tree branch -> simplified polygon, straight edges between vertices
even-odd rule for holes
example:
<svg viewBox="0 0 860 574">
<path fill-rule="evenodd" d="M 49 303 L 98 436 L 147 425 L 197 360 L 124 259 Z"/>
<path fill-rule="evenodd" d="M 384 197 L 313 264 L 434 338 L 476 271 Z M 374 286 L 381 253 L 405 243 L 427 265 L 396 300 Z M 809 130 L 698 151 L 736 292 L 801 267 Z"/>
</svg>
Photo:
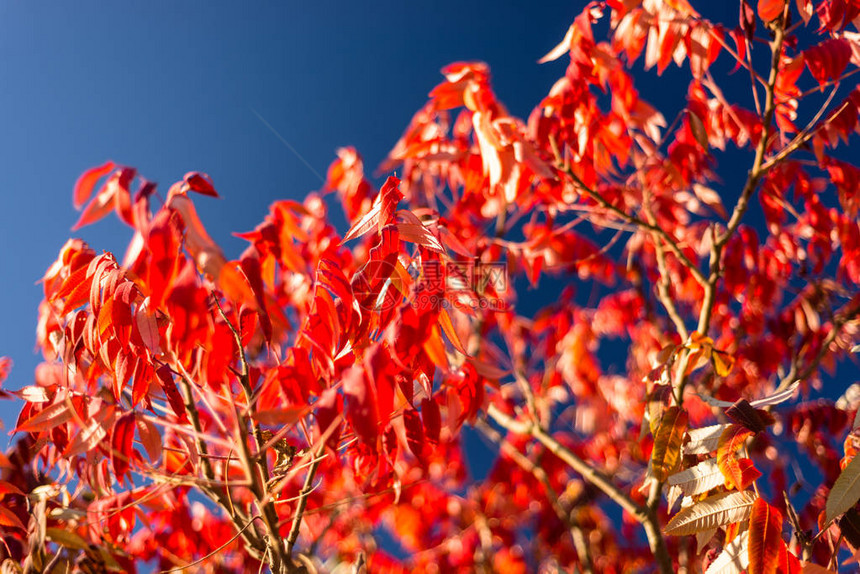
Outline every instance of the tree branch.
<svg viewBox="0 0 860 574">
<path fill-rule="evenodd" d="M 249 420 L 236 405 L 237 427 L 237 441 L 240 455 L 251 476 L 251 490 L 261 510 L 263 520 L 268 531 L 268 541 L 270 568 L 274 574 L 292 571 L 294 567 L 292 561 L 287 553 L 279 532 L 277 511 L 271 501 L 267 500 L 266 486 L 269 480 L 268 463 L 266 453 L 260 449 L 264 442 L 259 424 L 253 424 L 253 433 L 248 433 Z M 238 377 L 244 392 L 248 408 L 252 406 L 253 394 L 250 384 L 249 367 L 238 331 L 229 320 L 220 304 L 217 295 L 211 295 L 221 316 L 231 331 L 238 349 L 241 369 Z M 250 434 L 256 450 L 256 456 L 252 455 L 247 443 L 247 434 Z M 252 472 L 255 465 L 259 472 Z"/>
<path fill-rule="evenodd" d="M 711 253 L 708 278 L 704 285 L 704 295 L 697 330 L 705 336 L 710 326 L 712 312 L 716 296 L 716 285 L 721 276 L 721 258 L 723 249 L 740 225 L 743 217 L 749 206 L 749 201 L 766 171 L 762 168 L 766 151 L 772 132 L 772 124 L 776 108 L 775 101 L 775 85 L 778 77 L 780 60 L 785 34 L 785 21 L 790 5 L 786 3 L 782 17 L 775 27 L 774 38 L 771 44 L 771 62 L 769 75 L 765 91 L 765 105 L 762 120 L 762 133 L 756 149 L 753 164 L 739 198 L 733 210 L 724 233 L 714 235 Z"/>
<path fill-rule="evenodd" d="M 186 377 L 185 368 L 180 369 L 179 386 L 181 390 L 185 409 L 196 435 L 196 444 L 204 475 L 210 484 L 196 483 L 202 492 L 224 509 L 238 530 L 237 535 L 241 536 L 247 545 L 249 552 L 256 560 L 262 560 L 265 550 L 265 545 L 259 538 L 254 530 L 247 529 L 254 520 L 232 504 L 225 487 L 224 492 L 213 485 L 216 481 L 216 477 L 210 461 L 208 448 L 202 437 L 203 433 L 199 412 L 194 401 L 191 383 Z"/>
<path fill-rule="evenodd" d="M 556 157 L 556 168 L 572 179 L 578 188 L 603 207 L 627 223 L 656 234 L 663 239 L 669 249 L 690 272 L 698 283 L 705 285 L 706 279 L 699 268 L 682 251 L 673 237 L 663 228 L 645 221 L 635 216 L 629 214 L 612 204 L 594 190 L 587 186 L 564 160 L 554 138 L 550 138 L 550 142 Z"/>
</svg>

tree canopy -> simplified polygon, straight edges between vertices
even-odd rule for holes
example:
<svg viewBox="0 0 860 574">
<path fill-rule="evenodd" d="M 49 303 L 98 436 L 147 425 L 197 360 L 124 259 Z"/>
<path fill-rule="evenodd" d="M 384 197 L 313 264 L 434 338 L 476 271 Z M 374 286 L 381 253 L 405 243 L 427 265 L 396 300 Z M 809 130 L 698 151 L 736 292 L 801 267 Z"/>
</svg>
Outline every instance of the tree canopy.
<svg viewBox="0 0 860 574">
<path fill-rule="evenodd" d="M 70 238 L 43 276 L 37 333 L 43 359 L 30 386 L 1 392 L 22 402 L 15 447 L 0 459 L 0 551 L 4 572 L 198 571 L 215 572 L 460 571 L 703 572 L 828 572 L 860 548 L 859 386 L 849 385 L 860 324 L 860 169 L 849 161 L 860 112 L 860 3 L 856 0 L 740 0 L 738 22 L 710 22 L 685 0 L 610 0 L 589 3 L 543 62 L 565 59 L 567 70 L 525 120 L 512 116 L 494 92 L 488 67 L 476 61 L 450 64 L 379 170 L 388 178 L 377 190 L 357 149 L 340 148 L 321 189 L 301 201 L 276 201 L 256 229 L 238 234 L 248 246 L 233 260 L 209 236 L 194 204 L 218 195 L 216 181 L 191 171 L 164 193 L 130 167 L 107 162 L 84 173 L 73 188 L 79 228 L 114 214 L 132 230 L 122 257 Z M 641 68 L 658 75 L 673 65 L 688 76 L 684 108 L 665 111 L 641 98 L 634 85 Z M 493 445 L 494 461 L 484 477 L 472 471 L 464 443 L 468 427 Z M 338 202 L 352 225 L 342 236 L 328 218 Z M 745 172 L 740 189 L 724 185 L 726 172 Z M 540 298 L 535 314 L 519 312 L 529 298 Z"/>
</svg>

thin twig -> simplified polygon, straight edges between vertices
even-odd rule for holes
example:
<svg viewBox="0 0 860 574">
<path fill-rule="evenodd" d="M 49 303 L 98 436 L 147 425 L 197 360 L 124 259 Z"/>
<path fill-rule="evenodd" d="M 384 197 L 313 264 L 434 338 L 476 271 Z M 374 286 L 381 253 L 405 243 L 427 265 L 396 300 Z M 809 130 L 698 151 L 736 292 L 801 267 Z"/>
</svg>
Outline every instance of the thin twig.
<svg viewBox="0 0 860 574">
<path fill-rule="evenodd" d="M 322 454 L 325 445 L 318 450 L 313 463 L 310 467 L 306 476 L 304 484 L 299 496 L 296 510 L 291 529 L 288 535 L 287 540 L 286 553 L 288 560 L 291 556 L 299 534 L 303 514 L 307 504 L 308 496 L 312 490 L 313 481 L 320 463 L 323 459 Z"/>
<path fill-rule="evenodd" d="M 556 157 L 556 167 L 571 179 L 580 190 L 603 207 L 627 223 L 644 230 L 655 233 L 664 240 L 667 246 L 700 284 L 706 284 L 706 279 L 701 271 L 683 252 L 678 245 L 676 240 L 662 227 L 647 222 L 622 210 L 611 203 L 594 190 L 587 186 L 564 160 L 555 138 L 550 138 L 550 142 Z"/>
</svg>

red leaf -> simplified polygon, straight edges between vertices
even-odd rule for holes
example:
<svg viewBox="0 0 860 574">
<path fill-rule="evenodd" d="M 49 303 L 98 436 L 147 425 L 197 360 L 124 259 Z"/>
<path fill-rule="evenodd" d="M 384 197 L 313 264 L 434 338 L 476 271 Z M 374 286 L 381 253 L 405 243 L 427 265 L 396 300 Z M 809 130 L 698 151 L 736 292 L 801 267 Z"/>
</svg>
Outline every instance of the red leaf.
<svg viewBox="0 0 860 574">
<path fill-rule="evenodd" d="M 139 357 L 136 362 L 132 392 L 132 406 L 136 407 L 148 394 L 153 373 L 153 369 L 149 362 Z"/>
<path fill-rule="evenodd" d="M 133 219 L 131 209 L 131 198 L 129 186 L 136 174 L 136 170 L 132 168 L 120 168 L 111 175 L 96 195 L 87 206 L 72 229 L 75 230 L 95 222 L 106 216 L 110 211 L 115 210 L 121 221 L 133 226 Z"/>
<path fill-rule="evenodd" d="M 760 498 L 753 503 L 750 519 L 749 536 L 749 565 L 748 574 L 776 574 L 781 550 L 784 545 L 782 538 L 783 518 L 779 510 L 770 505 L 764 500 Z"/>
<path fill-rule="evenodd" d="M 159 382 L 161 387 L 165 394 L 170 405 L 180 422 L 187 423 L 188 421 L 186 414 L 183 400 L 179 393 L 170 370 L 165 364 L 156 370 L 155 374 Z"/>
<path fill-rule="evenodd" d="M 134 412 L 129 412 L 118 418 L 114 425 L 111 442 L 111 461 L 115 475 L 118 481 L 122 482 L 125 474 L 129 469 L 132 456 L 133 442 L 135 430 L 135 421 L 136 417 Z"/>
<path fill-rule="evenodd" d="M 824 41 L 819 45 L 811 47 L 803 52 L 803 58 L 811 74 L 823 86 L 828 80 L 837 80 L 841 77 L 851 58 L 851 48 L 849 42 L 843 38 L 832 38 Z"/>
<path fill-rule="evenodd" d="M 136 424 L 141 443 L 149 456 L 151 463 L 156 463 L 161 456 L 162 450 L 162 438 L 154 424 L 142 417 L 136 417 Z"/>
<path fill-rule="evenodd" d="M 183 180 L 189 190 L 194 191 L 203 195 L 214 197 L 219 197 L 215 189 L 211 179 L 208 174 L 197 172 L 187 172 L 184 177 Z"/>
<path fill-rule="evenodd" d="M 0 500 L 7 495 L 14 495 L 25 496 L 25 493 L 16 486 L 8 482 L 4 481 L 0 481 Z"/>
<path fill-rule="evenodd" d="M 265 292 L 260 263 L 259 254 L 255 248 L 251 245 L 243 254 L 240 260 L 240 265 L 253 293 L 260 325 L 267 342 L 271 342 L 272 336 L 272 324 L 266 308 Z"/>
<path fill-rule="evenodd" d="M 72 419 L 72 414 L 67 403 L 61 402 L 49 406 L 32 417 L 17 426 L 13 432 L 39 432 L 49 430 Z"/>
<path fill-rule="evenodd" d="M 438 404 L 431 398 L 424 398 L 421 403 L 421 411 L 424 428 L 424 433 L 428 440 L 433 443 L 437 443 L 439 439 L 441 428 L 441 414 Z"/>
<path fill-rule="evenodd" d="M 372 209 L 351 227 L 342 241 L 343 243 L 363 235 L 375 227 L 380 234 L 386 225 L 395 223 L 394 213 L 395 215 L 397 205 L 403 196 L 398 187 L 400 181 L 397 177 L 390 176 L 382 187 Z"/>
<path fill-rule="evenodd" d="M 115 399 L 119 402 L 124 388 L 132 373 L 133 364 L 129 355 L 120 348 L 116 356 L 115 367 L 115 384 L 113 389 Z"/>
<path fill-rule="evenodd" d="M 93 189 L 97 181 L 112 171 L 116 165 L 113 161 L 107 161 L 105 164 L 88 170 L 81 175 L 76 182 L 73 194 L 73 206 L 78 209 L 90 198 Z"/>
<path fill-rule="evenodd" d="M 441 308 L 439 314 L 439 322 L 447 338 L 460 353 L 468 357 L 469 355 L 459 337 L 448 313 L 445 308 Z"/>
<path fill-rule="evenodd" d="M 360 365 L 356 365 L 347 370 L 343 375 L 343 388 L 346 401 L 346 415 L 355 432 L 364 443 L 375 449 L 377 444 L 378 430 L 378 416 L 376 410 L 376 399 L 373 387 L 369 382 L 364 367 Z"/>
<path fill-rule="evenodd" d="M 348 230 L 341 243 L 342 244 L 359 237 L 365 234 L 378 225 L 381 209 L 381 205 L 377 202 L 368 213 L 367 213 Z"/>
<path fill-rule="evenodd" d="M 423 426 L 418 412 L 411 408 L 409 408 L 403 411 L 404 424 L 406 433 L 406 446 L 418 459 L 423 461 L 426 448 Z"/>
<path fill-rule="evenodd" d="M 335 420 L 338 419 L 338 426 L 341 426 L 342 417 L 339 417 L 343 409 L 343 399 L 336 389 L 331 388 L 325 390 L 321 395 L 318 401 L 313 405 L 315 409 L 315 415 L 320 436 L 326 433 Z M 339 442 L 341 433 L 339 429 L 335 429 L 327 440 L 326 445 L 331 448 L 336 448 Z"/>
<path fill-rule="evenodd" d="M 12 527 L 27 531 L 26 528 L 20 519 L 11 509 L 4 506 L 0 506 L 0 526 Z"/>
</svg>

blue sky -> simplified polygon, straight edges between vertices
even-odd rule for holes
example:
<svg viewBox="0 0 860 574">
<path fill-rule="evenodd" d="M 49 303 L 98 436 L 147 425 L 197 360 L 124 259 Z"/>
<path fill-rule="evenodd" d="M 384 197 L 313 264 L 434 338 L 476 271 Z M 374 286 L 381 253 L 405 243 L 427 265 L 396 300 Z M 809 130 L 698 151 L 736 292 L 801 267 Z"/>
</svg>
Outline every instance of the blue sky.
<svg viewBox="0 0 860 574">
<path fill-rule="evenodd" d="M 16 389 L 29 383 L 39 358 L 35 351 L 35 330 L 40 288 L 36 283 L 65 242 L 78 215 L 71 206 L 71 188 L 81 172 L 108 159 L 134 167 L 164 189 L 191 169 L 210 173 L 223 200 L 199 199 L 199 212 L 214 238 L 234 257 L 242 246 L 229 233 L 250 230 L 263 218 L 271 201 L 282 198 L 300 199 L 321 182 L 253 113 L 257 111 L 322 175 L 341 145 L 356 145 L 371 169 L 380 163 L 434 85 L 440 81 L 439 68 L 454 60 L 484 60 L 492 66 L 496 91 L 513 112 L 524 117 L 563 72 L 564 63 L 540 66 L 535 61 L 560 41 L 582 3 L 549 1 L 539 7 L 527 2 L 408 2 L 400 1 L 366 2 L 253 2 L 42 3 L 6 2 L 0 4 L 0 193 L 0 264 L 3 280 L 0 284 L 0 353 L 16 362 L 7 387 Z M 75 233 L 96 248 L 123 252 L 130 230 L 110 218 Z M 11 429 L 18 404 L 0 402 L 0 419 Z"/>
</svg>

